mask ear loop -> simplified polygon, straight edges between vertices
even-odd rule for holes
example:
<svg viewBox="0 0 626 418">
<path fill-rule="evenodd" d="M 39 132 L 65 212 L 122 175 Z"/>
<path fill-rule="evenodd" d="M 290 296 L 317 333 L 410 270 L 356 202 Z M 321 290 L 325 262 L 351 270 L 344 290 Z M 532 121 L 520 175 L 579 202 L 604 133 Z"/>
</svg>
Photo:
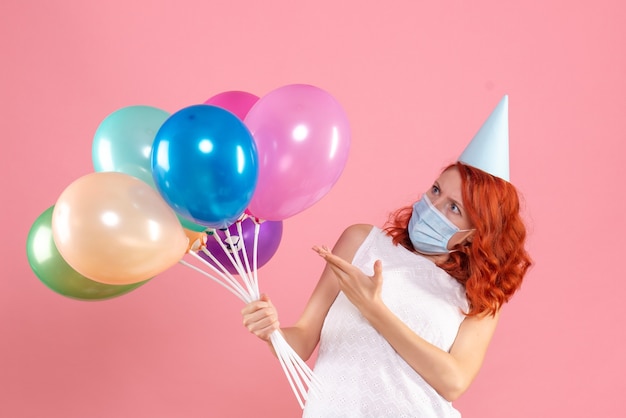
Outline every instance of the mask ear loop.
<svg viewBox="0 0 626 418">
<path fill-rule="evenodd" d="M 460 230 L 457 232 L 468 232 L 468 236 L 464 237 L 462 241 L 457 244 L 456 244 L 454 248 L 450 250 L 450 253 L 455 252 L 460 252 L 464 253 L 463 248 L 470 248 L 472 244 L 473 238 L 472 238 L 476 230 L 476 228 L 470 228 L 472 229 Z"/>
</svg>

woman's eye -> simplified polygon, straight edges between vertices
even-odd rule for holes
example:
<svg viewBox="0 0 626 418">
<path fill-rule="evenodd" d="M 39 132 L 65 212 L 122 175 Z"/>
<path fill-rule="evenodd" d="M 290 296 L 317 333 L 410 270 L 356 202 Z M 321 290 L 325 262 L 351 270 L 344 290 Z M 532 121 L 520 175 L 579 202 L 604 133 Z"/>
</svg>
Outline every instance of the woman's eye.
<svg viewBox="0 0 626 418">
<path fill-rule="evenodd" d="M 434 194 L 438 194 L 439 192 L 439 188 L 437 186 L 433 185 L 431 189 L 431 192 Z"/>
<path fill-rule="evenodd" d="M 458 214 L 459 212 L 460 214 L 460 210 L 459 208 L 456 204 L 452 203 L 450 206 L 450 208 L 453 212 Z"/>
</svg>

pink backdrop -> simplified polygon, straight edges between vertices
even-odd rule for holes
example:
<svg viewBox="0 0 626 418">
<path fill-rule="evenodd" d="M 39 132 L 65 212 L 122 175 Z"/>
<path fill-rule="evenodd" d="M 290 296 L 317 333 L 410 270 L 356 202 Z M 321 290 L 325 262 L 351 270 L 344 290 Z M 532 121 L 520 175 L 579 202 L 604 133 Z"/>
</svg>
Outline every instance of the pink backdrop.
<svg viewBox="0 0 626 418">
<path fill-rule="evenodd" d="M 31 224 L 73 180 L 92 171 L 91 144 L 96 126 L 113 110 L 135 104 L 152 105 L 172 112 L 226 90 L 244 90 L 260 96 L 284 84 L 313 84 L 332 93 L 348 112 L 353 133 L 351 156 L 340 180 L 327 196 L 311 208 L 285 221 L 285 232 L 276 256 L 260 271 L 261 286 L 279 307 L 283 325 L 297 318 L 322 269 L 322 262 L 309 248 L 314 244 L 332 244 L 345 226 L 356 221 L 382 224 L 390 210 L 405 204 L 427 187 L 442 167 L 455 159 L 503 94 L 510 95 L 511 177 L 524 196 L 530 232 L 529 247 L 536 263 L 519 294 L 506 309 L 483 368 L 472 388 L 456 404 L 466 417 L 622 417 L 625 367 L 623 293 L 626 289 L 619 246 L 626 227 L 622 209 L 626 96 L 626 8 L 619 0 L 506 2 L 495 0 L 428 2 L 409 0 L 392 2 L 319 0 L 218 1 L 182 0 L 36 1 L 4 0 L 0 14 L 0 92 L 2 232 L 0 295 L 0 417 L 295 417 L 300 409 L 275 358 L 240 325 L 240 301 L 204 277 L 178 264 L 130 294 L 104 302 L 78 302 L 49 291 L 29 269 L 24 246 Z"/>
</svg>

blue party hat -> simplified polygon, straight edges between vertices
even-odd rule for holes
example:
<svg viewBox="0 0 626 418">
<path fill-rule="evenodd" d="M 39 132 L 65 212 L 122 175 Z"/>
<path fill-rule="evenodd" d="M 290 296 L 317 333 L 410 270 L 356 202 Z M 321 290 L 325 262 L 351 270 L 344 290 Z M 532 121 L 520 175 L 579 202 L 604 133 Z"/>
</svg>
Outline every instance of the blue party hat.
<svg viewBox="0 0 626 418">
<path fill-rule="evenodd" d="M 460 156 L 458 160 L 461 162 L 484 171 L 490 174 L 503 179 L 509 182 L 509 141 L 508 118 L 508 95 L 504 95 L 503 97 Z"/>
</svg>

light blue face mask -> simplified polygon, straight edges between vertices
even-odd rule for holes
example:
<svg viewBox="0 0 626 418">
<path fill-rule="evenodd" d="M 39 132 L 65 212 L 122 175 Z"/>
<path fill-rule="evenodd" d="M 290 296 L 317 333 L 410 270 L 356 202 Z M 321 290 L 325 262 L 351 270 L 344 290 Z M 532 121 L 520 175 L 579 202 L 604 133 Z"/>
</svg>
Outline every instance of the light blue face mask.
<svg viewBox="0 0 626 418">
<path fill-rule="evenodd" d="M 447 247 L 449 241 L 454 234 L 458 232 L 470 231 L 472 230 L 461 230 L 455 225 L 433 206 L 427 195 L 423 195 L 422 198 L 413 205 L 413 211 L 409 222 L 408 229 L 410 239 L 414 247 L 418 252 L 429 255 L 450 253 L 450 251 Z"/>
</svg>

